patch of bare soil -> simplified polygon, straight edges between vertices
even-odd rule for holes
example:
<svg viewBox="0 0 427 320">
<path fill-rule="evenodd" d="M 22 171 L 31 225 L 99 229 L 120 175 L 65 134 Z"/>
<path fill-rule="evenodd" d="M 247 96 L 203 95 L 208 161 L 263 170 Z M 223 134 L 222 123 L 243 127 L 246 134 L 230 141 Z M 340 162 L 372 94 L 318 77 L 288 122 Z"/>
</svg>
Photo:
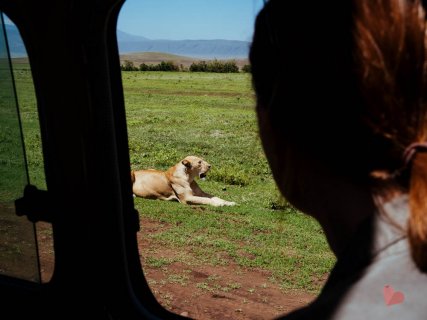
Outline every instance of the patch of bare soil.
<svg viewBox="0 0 427 320">
<path fill-rule="evenodd" d="M 39 258 L 40 260 L 40 264 L 41 282 L 45 283 L 49 282 L 53 274 L 54 268 L 54 253 L 52 233 L 52 229 L 51 224 L 44 222 L 38 222 L 36 225 Z"/>
<path fill-rule="evenodd" d="M 13 202 L 2 203 L 0 205 L 0 274 L 3 274 L 15 277 L 37 282 L 39 279 L 37 255 L 33 224 L 24 217 L 20 217 L 15 214 L 15 207 Z"/>
<path fill-rule="evenodd" d="M 243 268 L 230 260 L 226 265 L 218 265 L 212 266 L 204 264 L 175 262 L 178 256 L 191 256 L 191 252 L 184 252 L 160 247 L 153 239 L 152 235 L 162 231 L 169 226 L 159 222 L 146 219 L 141 220 L 141 231 L 138 236 L 141 258 L 145 274 L 152 290 L 159 302 L 170 311 L 196 319 L 271 319 L 287 313 L 295 309 L 306 305 L 314 299 L 315 295 L 301 291 L 285 292 L 276 284 L 270 281 L 270 273 L 263 270 L 251 270 Z"/>
<path fill-rule="evenodd" d="M 165 308 L 175 313 L 195 319 L 205 320 L 244 319 L 272 319 L 306 305 L 314 299 L 315 295 L 302 291 L 285 292 L 270 279 L 271 274 L 264 270 L 251 270 L 241 267 L 225 257 L 225 263 L 218 265 L 210 265 L 197 262 L 190 250 L 179 250 L 163 247 L 155 240 L 154 235 L 163 231 L 171 226 L 157 221 L 141 218 L 141 230 L 138 234 L 138 244 L 145 275 L 156 298 Z M 48 282 L 53 272 L 54 262 L 53 248 L 49 224 L 41 223 L 37 225 L 42 282 Z"/>
</svg>

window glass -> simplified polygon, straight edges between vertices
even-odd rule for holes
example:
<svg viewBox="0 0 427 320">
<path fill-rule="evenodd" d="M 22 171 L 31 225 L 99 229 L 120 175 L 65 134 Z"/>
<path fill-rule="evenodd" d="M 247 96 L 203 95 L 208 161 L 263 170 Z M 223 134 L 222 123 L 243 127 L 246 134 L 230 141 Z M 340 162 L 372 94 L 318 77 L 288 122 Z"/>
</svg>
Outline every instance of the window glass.
<svg viewBox="0 0 427 320">
<path fill-rule="evenodd" d="M 214 1 L 186 0 L 127 0 L 120 13 L 117 32 L 126 108 L 131 165 L 136 182 L 141 169 L 167 170 L 175 165 L 181 166 L 183 159 L 190 155 L 200 157 L 212 165 L 204 179 L 195 176 L 195 181 L 204 192 L 238 205 L 217 207 L 209 204 L 186 204 L 176 201 L 177 192 L 154 196 L 166 198 L 173 201 L 155 200 L 142 197 L 143 193 L 134 198 L 135 208 L 139 211 L 141 230 L 138 234 L 140 254 L 144 272 L 152 291 L 160 303 L 170 311 L 197 319 L 271 319 L 309 303 L 316 296 L 335 261 L 320 227 L 315 220 L 298 212 L 280 196 L 273 179 L 258 136 L 254 94 L 252 89 L 248 54 L 255 17 L 265 1 L 259 0 L 218 0 Z"/>
<path fill-rule="evenodd" d="M 25 149 L 29 179 L 31 184 L 42 190 L 46 189 L 40 130 L 36 99 L 30 65 L 24 43 L 16 26 L 5 16 L 5 24 L 10 52 L 16 91 L 25 145 Z M 41 273 L 41 278 L 42 282 L 48 282 L 52 276 L 54 265 L 54 255 L 52 233 L 52 228 L 50 224 L 45 222 L 38 222 L 36 225 L 36 232 L 38 244 Z"/>
<path fill-rule="evenodd" d="M 11 64 L 6 35 L 6 31 L 3 17 L 0 12 L 1 19 L 0 30 L 0 273 L 11 276 L 34 281 L 40 280 L 34 225 L 24 217 L 19 217 L 15 214 L 14 201 L 23 196 L 24 187 L 29 183 L 29 179 L 26 164 L 23 139 Z"/>
</svg>

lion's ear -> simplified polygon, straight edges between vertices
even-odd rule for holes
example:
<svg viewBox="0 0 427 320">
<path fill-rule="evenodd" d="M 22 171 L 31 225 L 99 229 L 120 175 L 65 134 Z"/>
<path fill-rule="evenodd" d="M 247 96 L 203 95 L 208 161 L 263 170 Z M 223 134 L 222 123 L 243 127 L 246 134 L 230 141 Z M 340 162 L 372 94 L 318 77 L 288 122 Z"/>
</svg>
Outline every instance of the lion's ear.
<svg viewBox="0 0 427 320">
<path fill-rule="evenodd" d="M 182 163 L 185 167 L 190 168 L 192 167 L 191 162 L 185 159 L 182 161 Z"/>
</svg>

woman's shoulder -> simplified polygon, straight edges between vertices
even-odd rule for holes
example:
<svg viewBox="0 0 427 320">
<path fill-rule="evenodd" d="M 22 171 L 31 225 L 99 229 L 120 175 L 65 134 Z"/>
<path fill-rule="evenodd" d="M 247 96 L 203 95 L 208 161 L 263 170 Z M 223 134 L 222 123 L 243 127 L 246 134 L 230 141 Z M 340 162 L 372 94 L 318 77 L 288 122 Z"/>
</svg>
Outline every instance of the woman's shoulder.
<svg viewBox="0 0 427 320">
<path fill-rule="evenodd" d="M 366 221 L 343 254 L 338 260 L 318 298 L 306 307 L 295 311 L 281 318 L 286 320 L 297 319 L 360 319 L 363 312 L 363 318 L 374 319 L 424 319 L 427 314 L 427 304 L 425 300 L 427 293 L 427 275 L 419 271 L 411 257 L 409 244 L 403 228 L 406 223 L 407 199 L 401 198 L 385 207 L 386 215 L 378 215 Z"/>
<path fill-rule="evenodd" d="M 340 299 L 340 301 L 334 311 L 331 315 L 331 319 L 360 319 L 360 313 L 362 309 L 367 318 L 378 319 L 390 319 L 394 318 L 403 319 L 423 319 L 427 314 L 427 305 L 424 300 L 427 295 L 427 275 L 418 270 L 411 258 L 407 238 L 403 238 L 388 247 L 387 250 L 383 251 L 384 255 L 373 260 L 371 264 L 364 270 L 359 280 L 350 287 Z"/>
<path fill-rule="evenodd" d="M 370 319 L 424 319 L 427 314 L 427 304 L 425 300 L 427 293 L 427 275 L 418 270 L 410 257 L 408 251 L 401 251 L 374 261 L 358 276 L 332 280 L 333 284 L 324 288 L 318 298 L 306 307 L 296 310 L 280 318 L 284 320 L 305 319 L 339 319 L 354 320 L 363 318 Z M 395 243 L 396 246 L 405 247 L 406 238 Z M 333 271 L 329 277 L 333 279 L 336 275 Z"/>
</svg>

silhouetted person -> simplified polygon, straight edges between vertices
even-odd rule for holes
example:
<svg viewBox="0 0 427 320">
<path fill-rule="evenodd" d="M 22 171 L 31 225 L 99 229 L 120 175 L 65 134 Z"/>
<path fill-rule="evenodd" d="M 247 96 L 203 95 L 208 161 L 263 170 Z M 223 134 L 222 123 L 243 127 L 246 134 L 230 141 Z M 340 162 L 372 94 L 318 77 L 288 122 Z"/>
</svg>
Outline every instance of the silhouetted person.
<svg viewBox="0 0 427 320">
<path fill-rule="evenodd" d="M 296 1 L 270 0 L 258 15 L 250 56 L 254 87 L 257 98 L 257 113 L 262 143 L 276 182 L 284 197 L 299 210 L 314 217 L 322 226 L 330 246 L 337 257 L 337 262 L 319 296 L 312 304 L 284 316 L 288 319 L 427 319 L 427 68 L 425 11 L 418 0 L 370 0 Z"/>
</svg>

